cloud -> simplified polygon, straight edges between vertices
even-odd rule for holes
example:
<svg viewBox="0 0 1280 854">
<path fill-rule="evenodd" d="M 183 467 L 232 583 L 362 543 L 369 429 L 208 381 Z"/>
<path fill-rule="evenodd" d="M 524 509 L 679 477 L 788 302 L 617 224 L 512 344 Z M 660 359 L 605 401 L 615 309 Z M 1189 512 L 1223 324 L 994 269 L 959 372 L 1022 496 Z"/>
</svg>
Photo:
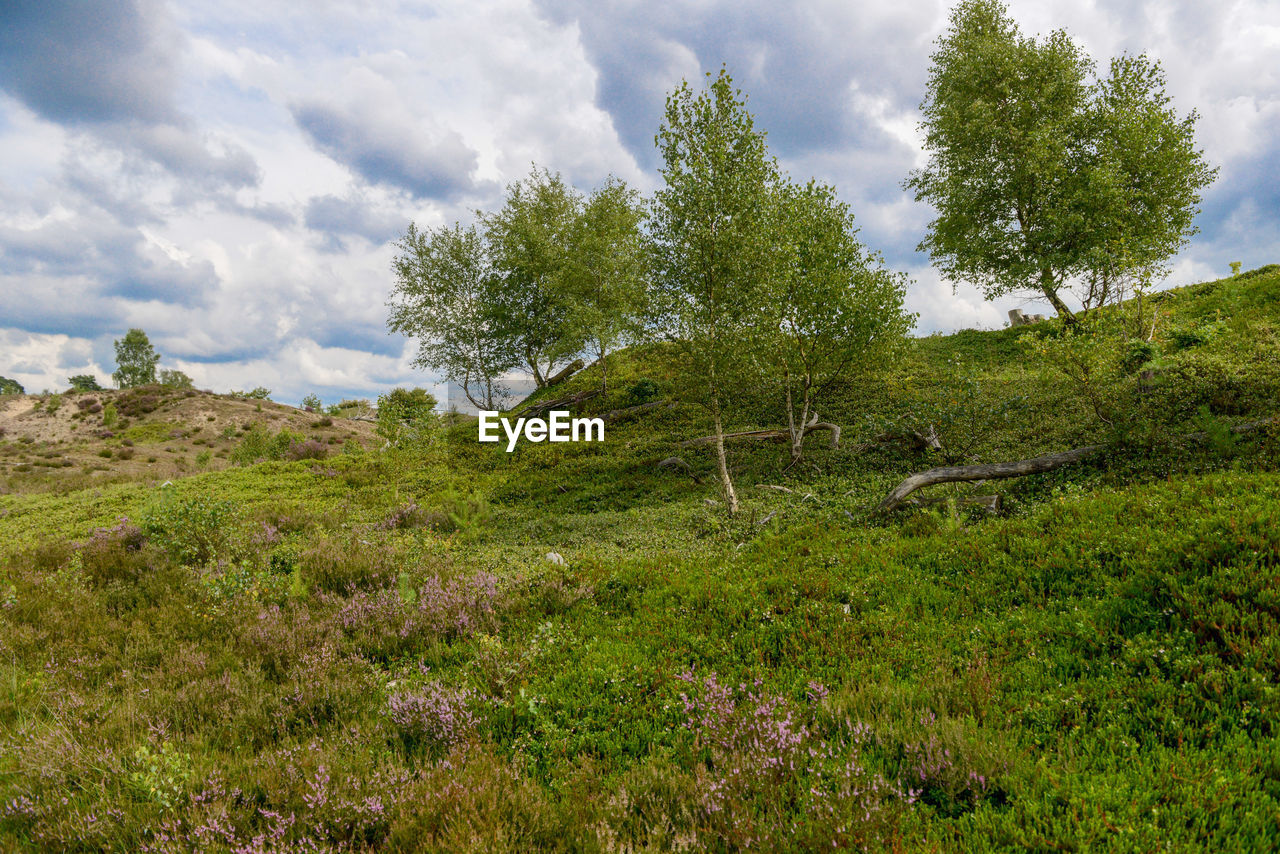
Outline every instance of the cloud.
<svg viewBox="0 0 1280 854">
<path fill-rule="evenodd" d="M 5 4 L 4 26 L 0 28 L 0 83 L 42 116 L 57 123 L 74 124 L 141 121 L 147 123 L 175 122 L 178 118 L 171 87 L 177 65 L 174 33 L 163 25 L 165 18 L 153 0 L 100 0 L 88 3 L 71 0 L 10 0 Z"/>
<path fill-rule="evenodd" d="M 37 328 L 46 328 L 77 315 L 78 309 L 92 305 L 92 328 L 120 319 L 124 311 L 112 299 L 154 301 L 191 307 L 201 304 L 218 283 L 216 272 L 208 261 L 191 257 L 140 229 L 123 225 L 101 209 L 69 210 L 60 206 L 33 220 L 0 219 L 0 290 L 11 318 L 20 316 Z M 44 287 L 36 291 L 33 282 L 45 282 Z M 19 297 L 38 292 L 42 298 Z M 59 292 L 69 299 L 54 298 Z"/>
<path fill-rule="evenodd" d="M 1009 307 L 1045 310 L 1012 297 L 988 303 L 970 287 L 951 288 L 915 249 L 933 214 L 900 187 L 922 156 L 916 126 L 933 40 L 942 30 L 950 0 L 907 0 L 893 5 L 804 0 L 784 7 L 759 1 L 688 0 L 645 6 L 613 0 L 495 0 L 486 4 L 320 3 L 298 10 L 257 0 L 10 0 L 0 13 L 0 325 L 0 374 L 13 375 L 19 338 L 25 367 L 55 366 L 21 379 L 30 388 L 54 387 L 92 363 L 111 369 L 111 341 L 133 325 L 146 329 L 166 360 L 217 390 L 267 385 L 282 399 L 307 393 L 370 397 L 394 384 L 429 384 L 436 379 L 409 367 L 410 342 L 384 331 L 394 239 L 410 220 L 424 227 L 452 223 L 501 204 L 502 188 L 537 163 L 585 190 L 613 172 L 647 193 L 660 182 L 654 138 L 671 88 L 726 63 L 784 168 L 795 178 L 827 180 L 852 207 L 863 242 L 914 278 L 907 305 L 922 315 L 918 332 L 1002 326 Z M 1229 260 L 1255 267 L 1280 258 L 1280 77 L 1273 58 L 1280 43 L 1280 6 L 1269 0 L 1227 0 L 1209 12 L 1183 0 L 1058 0 L 1050 5 L 1013 0 L 1010 10 L 1028 34 L 1064 26 L 1101 62 L 1123 51 L 1147 51 L 1164 61 L 1176 110 L 1199 110 L 1198 138 L 1222 176 L 1206 193 L 1200 233 L 1174 263 L 1168 285 L 1226 271 Z"/>
<path fill-rule="evenodd" d="M 891 8 L 869 4 L 727 2 L 667 4 L 658 9 L 617 0 L 556 2 L 537 0 L 540 12 L 559 24 L 576 23 L 584 46 L 600 77 L 596 103 L 610 113 L 632 156 L 652 167 L 657 161 L 653 139 L 662 117 L 664 98 L 683 77 L 698 87 L 702 71 L 716 72 L 725 63 L 739 86 L 750 94 L 749 108 L 757 114 L 776 152 L 787 157 L 849 143 L 856 132 L 850 107 L 850 84 L 857 79 L 870 94 L 892 98 L 900 108 L 915 104 L 924 74 L 918 63 L 903 62 L 903 46 L 913 49 L 941 23 L 941 13 L 933 3 L 898 3 Z"/>
<path fill-rule="evenodd" d="M 376 207 L 373 201 L 360 194 L 343 197 L 328 195 L 313 197 L 306 206 L 304 217 L 307 228 L 322 234 L 326 237 L 326 248 L 331 251 L 346 251 L 346 245 L 341 238 L 345 236 L 357 236 L 375 244 L 383 244 L 403 233 L 408 221 L 399 213 Z"/>
<path fill-rule="evenodd" d="M 57 390 L 67 387 L 67 377 L 85 373 L 94 374 L 104 384 L 109 383 L 110 373 L 96 357 L 90 341 L 62 334 L 50 335 L 0 328 L 0 347 L 8 356 L 8 361 L 0 374 L 18 380 L 29 393 L 37 393 L 44 389 Z"/>
<path fill-rule="evenodd" d="M 448 200 L 474 187 L 473 176 L 478 164 L 477 152 L 465 144 L 458 131 L 433 127 L 432 123 L 415 115 L 398 95 L 392 82 L 363 67 L 348 75 L 341 94 L 335 99 L 309 98 L 293 105 L 292 113 L 299 126 L 321 150 L 371 183 L 399 187 L 419 198 Z"/>
<path fill-rule="evenodd" d="M 192 119 L 179 108 L 176 96 L 184 38 L 159 0 L 14 0 L 6 5 L 4 24 L 0 29 L 0 85 L 40 116 L 159 167 L 180 180 L 184 186 L 243 188 L 256 185 L 260 177 L 256 163 L 244 148 L 195 129 Z"/>
</svg>

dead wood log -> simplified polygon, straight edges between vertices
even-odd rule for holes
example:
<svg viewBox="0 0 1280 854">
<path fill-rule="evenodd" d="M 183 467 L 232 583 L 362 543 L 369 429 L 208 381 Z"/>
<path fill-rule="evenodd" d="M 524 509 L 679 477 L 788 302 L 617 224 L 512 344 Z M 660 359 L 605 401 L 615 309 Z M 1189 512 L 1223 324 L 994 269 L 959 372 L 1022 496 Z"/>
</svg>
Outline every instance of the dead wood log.
<svg viewBox="0 0 1280 854">
<path fill-rule="evenodd" d="M 545 381 L 545 385 L 548 386 L 554 385 L 568 378 L 584 368 L 584 363 L 582 359 L 577 359 Z"/>
<path fill-rule="evenodd" d="M 899 507 L 910 493 L 920 488 L 938 483 L 963 482 L 1018 477 L 1050 471 L 1076 462 L 1106 449 L 1109 445 L 1097 444 L 1019 461 L 936 468 L 912 475 L 907 478 L 888 494 L 876 509 L 877 513 L 889 511 Z"/>
<path fill-rule="evenodd" d="M 594 389 L 555 399 L 536 402 L 525 407 L 519 411 L 514 413 L 512 417 L 518 418 L 522 417 L 537 416 L 556 408 L 576 405 L 601 394 L 600 389 Z"/>
<path fill-rule="evenodd" d="M 743 431 L 725 434 L 723 438 L 727 441 L 736 440 L 756 440 L 780 442 L 790 440 L 789 432 L 785 430 L 768 429 L 764 430 Z M 832 448 L 838 448 L 841 431 L 840 426 L 830 422 L 811 422 L 804 428 L 804 435 L 820 430 L 832 432 Z M 717 437 L 713 435 L 682 441 L 680 447 L 689 447 L 713 443 Z"/>
<path fill-rule="evenodd" d="M 1046 472 L 1077 462 L 1110 447 L 1102 443 L 1019 461 L 951 467 L 939 467 L 909 476 L 885 497 L 875 512 L 890 511 L 902 505 L 909 493 L 926 486 L 948 482 L 968 482 L 1017 477 Z M 1280 415 L 1231 427 L 1232 433 L 1243 434 L 1270 427 L 1280 422 Z M 1185 440 L 1204 441 L 1209 435 L 1201 431 L 1185 435 Z"/>
</svg>

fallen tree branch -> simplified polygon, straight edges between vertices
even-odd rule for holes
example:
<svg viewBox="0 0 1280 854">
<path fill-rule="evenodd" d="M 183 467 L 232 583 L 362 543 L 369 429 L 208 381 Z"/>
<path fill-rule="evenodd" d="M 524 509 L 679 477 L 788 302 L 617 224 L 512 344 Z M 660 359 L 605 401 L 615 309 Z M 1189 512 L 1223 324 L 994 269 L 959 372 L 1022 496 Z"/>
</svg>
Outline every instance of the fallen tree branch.
<svg viewBox="0 0 1280 854">
<path fill-rule="evenodd" d="M 1019 461 L 962 466 L 934 468 L 908 477 L 886 496 L 876 508 L 876 512 L 890 511 L 902 505 L 909 494 L 923 487 L 945 482 L 968 482 L 1018 477 L 1050 471 L 1080 461 L 1112 446 L 1103 444 L 1096 444 Z M 1248 433 L 1280 423 L 1280 415 L 1235 426 L 1230 429 L 1235 434 Z M 1204 441 L 1209 435 L 1201 431 L 1185 435 L 1185 440 Z"/>
<path fill-rule="evenodd" d="M 790 436 L 787 430 L 768 429 L 762 430 L 745 431 L 725 434 L 722 438 L 726 441 L 743 439 L 781 442 L 790 440 Z M 832 448 L 838 448 L 841 431 L 839 425 L 827 422 L 812 422 L 804 428 L 804 435 L 820 430 L 830 431 L 832 435 Z M 717 437 L 713 435 L 682 441 L 680 447 L 689 447 L 713 443 Z"/>
<path fill-rule="evenodd" d="M 909 476 L 893 490 L 886 497 L 876 508 L 876 512 L 890 511 L 901 505 L 909 494 L 922 487 L 949 482 L 966 482 L 1017 477 L 1050 471 L 1076 462 L 1110 447 L 1104 444 L 1097 444 L 1019 461 L 951 467 L 939 467 Z"/>
</svg>

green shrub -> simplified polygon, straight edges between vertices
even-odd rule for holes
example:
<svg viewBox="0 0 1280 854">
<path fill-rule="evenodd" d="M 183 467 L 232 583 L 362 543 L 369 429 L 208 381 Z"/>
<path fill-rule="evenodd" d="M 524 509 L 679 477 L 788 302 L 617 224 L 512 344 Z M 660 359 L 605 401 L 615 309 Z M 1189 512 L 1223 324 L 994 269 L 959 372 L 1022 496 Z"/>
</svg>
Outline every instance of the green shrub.
<svg viewBox="0 0 1280 854">
<path fill-rule="evenodd" d="M 306 436 L 284 429 L 274 434 L 255 422 L 244 432 L 238 445 L 231 455 L 231 460 L 240 465 L 250 465 L 257 462 L 286 459 L 292 446 L 306 444 Z"/>
<path fill-rule="evenodd" d="M 407 442 L 428 443 L 436 436 L 438 424 L 433 411 L 437 403 L 434 397 L 422 388 L 398 388 L 379 397 L 377 407 L 377 433 L 395 446 Z"/>
<path fill-rule="evenodd" d="M 633 405 L 639 405 L 650 401 L 658 395 L 660 390 L 658 384 L 649 378 L 641 378 L 630 384 L 627 389 L 627 401 Z"/>
<path fill-rule="evenodd" d="M 162 369 L 159 373 L 159 384 L 167 387 L 183 389 L 192 389 L 194 385 L 192 378 L 180 370 L 172 369 Z"/>
<path fill-rule="evenodd" d="M 270 400 L 271 390 L 260 386 L 249 391 L 235 390 L 229 392 L 228 396 L 236 399 L 255 400 Z"/>
<path fill-rule="evenodd" d="M 203 565 L 230 552 L 234 541 L 233 526 L 238 516 L 236 507 L 232 502 L 204 496 L 182 499 L 167 493 L 149 507 L 142 520 L 141 526 L 148 539 L 162 549 L 174 560 L 185 565 Z"/>
</svg>

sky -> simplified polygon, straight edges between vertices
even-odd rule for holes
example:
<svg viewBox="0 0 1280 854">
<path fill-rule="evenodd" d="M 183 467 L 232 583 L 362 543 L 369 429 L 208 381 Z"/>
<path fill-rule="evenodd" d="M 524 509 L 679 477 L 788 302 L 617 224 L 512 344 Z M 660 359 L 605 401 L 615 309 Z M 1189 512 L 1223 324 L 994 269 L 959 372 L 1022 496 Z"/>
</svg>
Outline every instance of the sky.
<svg viewBox="0 0 1280 854">
<path fill-rule="evenodd" d="M 421 228 L 473 221 L 476 211 L 499 208 L 507 184 L 545 166 L 586 192 L 612 173 L 648 194 L 660 180 L 654 138 L 668 91 L 726 65 L 780 163 L 795 179 L 831 182 L 853 209 L 862 241 L 911 278 L 907 306 L 919 315 L 917 334 L 1003 326 L 1010 307 L 1046 312 L 1044 305 L 1012 297 L 988 303 L 971 287 L 944 282 L 917 247 L 933 214 L 901 188 L 908 171 L 923 164 L 918 123 L 930 55 L 946 24 L 950 3 L 720 0 L 644 4 L 633 0 L 468 0 L 464 2 L 220 0 L 0 0 L 0 373 L 34 391 L 65 388 L 72 374 L 93 373 L 106 385 L 115 367 L 113 341 L 135 326 L 146 330 L 165 367 L 187 372 L 199 387 L 222 392 L 264 386 L 286 404 L 313 392 L 329 403 L 413 384 L 445 393 L 438 376 L 411 366 L 418 343 L 385 330 L 395 241 L 413 221 Z M 1100 0 L 1012 0 L 1009 11 L 1028 35 L 1063 28 L 1103 66 L 1115 54 L 1145 52 L 1162 63 L 1175 110 L 1198 112 L 1197 141 L 1220 175 L 1204 195 L 1198 233 L 1173 261 L 1165 287 L 1222 277 L 1237 260 L 1248 270 L 1280 259 L 1280 3 Z"/>
</svg>

